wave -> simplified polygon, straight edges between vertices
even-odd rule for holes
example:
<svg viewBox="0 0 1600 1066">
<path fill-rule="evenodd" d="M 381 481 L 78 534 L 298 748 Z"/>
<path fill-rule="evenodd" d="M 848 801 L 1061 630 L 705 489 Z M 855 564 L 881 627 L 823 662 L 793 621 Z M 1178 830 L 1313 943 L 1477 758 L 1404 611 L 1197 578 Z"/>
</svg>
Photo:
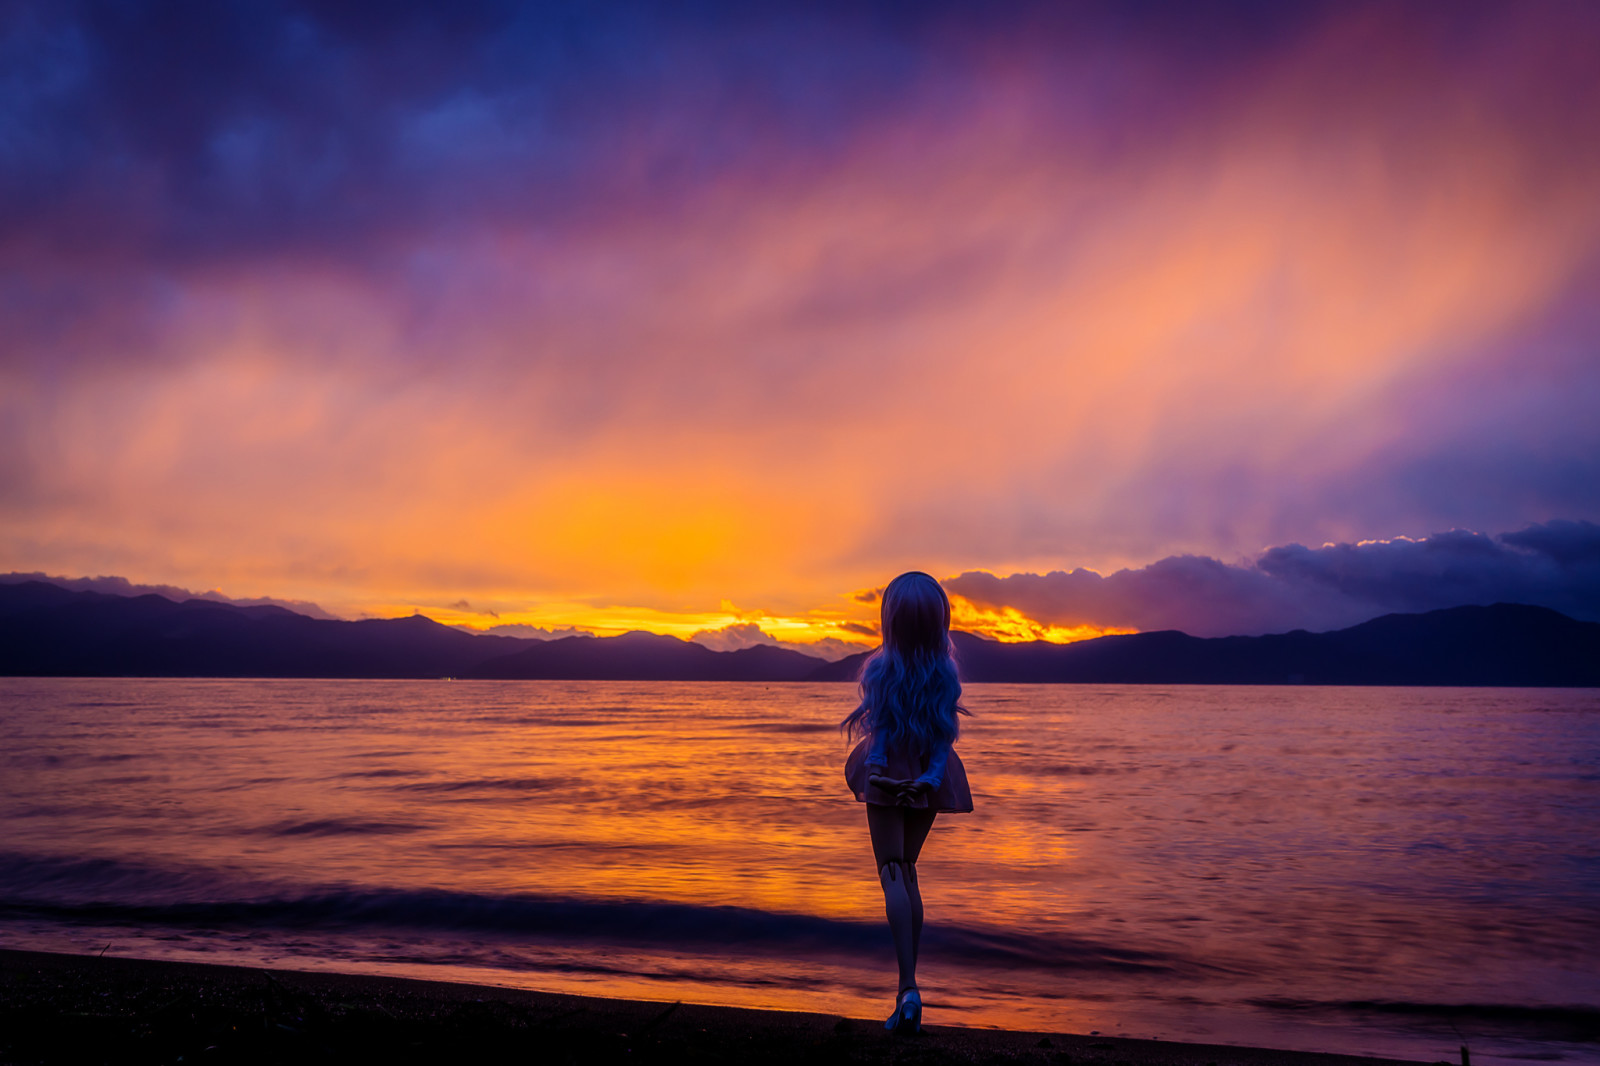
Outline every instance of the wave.
<svg viewBox="0 0 1600 1066">
<path fill-rule="evenodd" d="M 347 819 L 318 819 L 307 821 L 278 823 L 256 830 L 264 835 L 294 837 L 301 836 L 320 837 L 350 835 L 379 835 L 412 833 L 429 827 L 417 823 L 345 820 Z"/>
<path fill-rule="evenodd" d="M 488 792 L 524 792 L 547 791 L 568 785 L 569 781 L 559 778 L 488 778 L 484 779 L 463 779 L 406 783 L 389 786 L 394 791 L 429 793 Z"/>
<path fill-rule="evenodd" d="M 387 778 L 396 777 L 419 777 L 424 776 L 423 771 L 411 769 L 389 768 L 380 768 L 371 770 L 342 772 L 332 776 L 341 779 Z"/>
<path fill-rule="evenodd" d="M 113 924 L 188 929 L 258 929 L 341 932 L 388 931 L 441 935 L 466 933 L 490 938 L 666 947 L 709 954 L 880 955 L 887 935 L 881 924 L 743 907 L 666 901 L 592 899 L 520 893 L 493 894 L 434 889 L 399 889 L 358 886 L 300 888 L 240 883 L 212 871 L 159 869 L 109 860 L 45 859 L 0 855 L 0 920 L 36 919 L 75 924 Z M 1158 972 L 1206 969 L 1179 957 L 1067 936 L 930 924 L 924 938 L 936 952 L 969 965 L 1011 969 Z"/>
</svg>

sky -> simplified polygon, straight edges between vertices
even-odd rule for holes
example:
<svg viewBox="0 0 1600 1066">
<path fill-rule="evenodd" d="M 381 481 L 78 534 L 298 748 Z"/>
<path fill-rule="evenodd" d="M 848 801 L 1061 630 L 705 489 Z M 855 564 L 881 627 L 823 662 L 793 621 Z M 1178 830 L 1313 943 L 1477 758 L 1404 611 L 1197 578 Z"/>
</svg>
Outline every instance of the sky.
<svg viewBox="0 0 1600 1066">
<path fill-rule="evenodd" d="M 1510 599 L 1600 618 L 1600 78 L 1600 7 L 1589 3 L 680 4 L 87 3 L 0 1 L 0 569 L 314 603 L 339 618 L 423 613 L 449 623 L 539 632 L 657 630 L 717 643 L 870 641 L 878 588 L 906 568 L 933 572 L 954 592 L 958 626 L 1014 640 L 1176 627 L 1203 635 L 1344 626 L 1384 612 Z"/>
</svg>

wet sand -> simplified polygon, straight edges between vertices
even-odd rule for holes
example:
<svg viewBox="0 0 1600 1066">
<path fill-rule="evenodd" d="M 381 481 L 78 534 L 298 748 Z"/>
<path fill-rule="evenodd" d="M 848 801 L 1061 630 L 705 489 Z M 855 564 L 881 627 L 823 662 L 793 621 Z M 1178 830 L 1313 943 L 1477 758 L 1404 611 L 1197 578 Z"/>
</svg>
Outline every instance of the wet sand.
<svg viewBox="0 0 1600 1066">
<path fill-rule="evenodd" d="M 793 1063 L 1032 1064 L 1039 1066 L 1342 1066 L 1398 1061 L 1363 1057 L 1075 1035 L 931 1026 L 918 1037 L 898 1038 L 882 1031 L 881 1022 L 828 1015 L 594 998 L 430 981 L 0 950 L 0 1062 L 9 1063 L 333 1062 L 737 1063 L 758 1066 Z"/>
</svg>

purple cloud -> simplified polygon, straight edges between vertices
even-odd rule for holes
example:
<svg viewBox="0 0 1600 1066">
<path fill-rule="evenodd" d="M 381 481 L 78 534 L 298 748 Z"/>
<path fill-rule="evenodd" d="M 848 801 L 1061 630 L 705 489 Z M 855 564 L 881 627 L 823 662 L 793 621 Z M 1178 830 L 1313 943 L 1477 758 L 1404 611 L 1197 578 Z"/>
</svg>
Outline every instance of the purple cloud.
<svg viewBox="0 0 1600 1066">
<path fill-rule="evenodd" d="M 1554 521 L 1495 536 L 1457 530 L 1425 537 L 1333 544 L 1311 549 L 1298 543 L 1269 549 L 1251 563 L 1229 564 L 1206 556 L 1174 555 L 1145 566 L 1104 575 L 1085 569 L 1003 577 L 970 571 L 946 582 L 947 589 L 983 608 L 1011 607 L 1038 621 L 1059 625 L 1131 626 L 1143 630 L 1178 629 L 1200 636 L 1257 634 L 1301 628 L 1320 631 L 1352 625 L 1385 613 L 1425 611 L 1463 605 L 1508 602 L 1546 606 L 1583 620 L 1600 621 L 1600 525 L 1582 521 Z"/>
<path fill-rule="evenodd" d="M 546 628 L 519 623 L 507 623 L 480 629 L 463 626 L 455 627 L 474 635 L 485 635 L 502 636 L 545 641 L 575 636 L 582 637 L 591 637 L 595 635 L 588 631 L 569 626 L 562 626 Z"/>
</svg>

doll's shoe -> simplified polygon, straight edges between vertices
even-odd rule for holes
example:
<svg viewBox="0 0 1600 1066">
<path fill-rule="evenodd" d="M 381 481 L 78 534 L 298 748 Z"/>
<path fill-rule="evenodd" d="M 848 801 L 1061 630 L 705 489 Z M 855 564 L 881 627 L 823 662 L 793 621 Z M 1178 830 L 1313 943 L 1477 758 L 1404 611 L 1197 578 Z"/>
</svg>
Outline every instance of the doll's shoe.
<svg viewBox="0 0 1600 1066">
<path fill-rule="evenodd" d="M 914 987 L 901 992 L 895 1011 L 885 1023 L 885 1029 L 900 1035 L 913 1035 L 920 1032 L 920 1021 L 922 1010 L 922 1003 L 919 990 Z"/>
</svg>

